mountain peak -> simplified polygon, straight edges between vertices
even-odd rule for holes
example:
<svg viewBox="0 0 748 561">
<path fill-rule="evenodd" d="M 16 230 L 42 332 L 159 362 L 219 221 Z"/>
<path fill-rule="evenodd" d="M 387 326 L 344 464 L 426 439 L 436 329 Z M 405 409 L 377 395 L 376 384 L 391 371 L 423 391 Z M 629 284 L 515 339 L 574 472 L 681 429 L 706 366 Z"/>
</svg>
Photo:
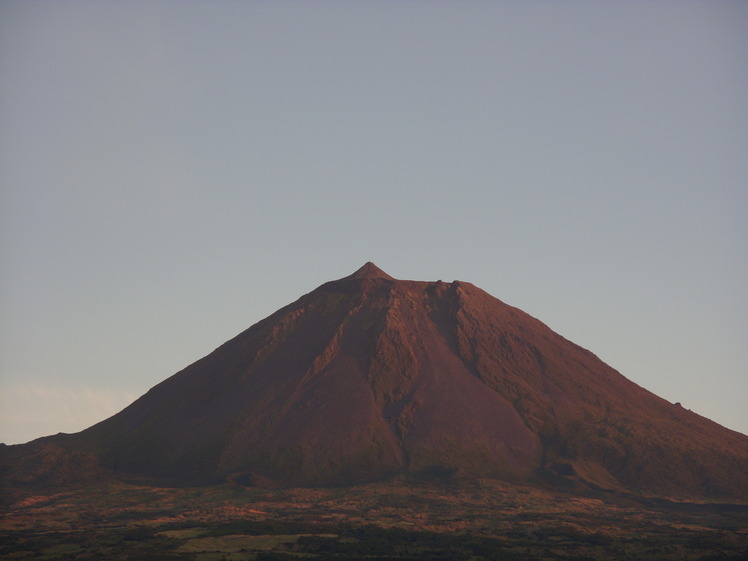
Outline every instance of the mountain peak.
<svg viewBox="0 0 748 561">
<path fill-rule="evenodd" d="M 200 485 L 223 481 L 244 485 L 336 487 L 395 478 L 495 479 L 555 486 L 586 493 L 593 490 L 670 497 L 724 497 L 748 500 L 748 438 L 653 395 L 534 318 L 466 282 L 441 283 L 394 279 L 369 261 L 345 280 L 326 283 L 257 323 L 206 356 L 161 383 L 119 413 L 79 433 L 55 436 L 16 447 L 0 447 L 0 484 L 91 479 L 95 477 L 146 477 L 165 484 Z"/>
<path fill-rule="evenodd" d="M 394 278 L 382 270 L 373 263 L 369 261 L 352 274 L 343 278 L 347 279 L 366 278 L 377 278 L 391 280 L 395 280 Z"/>
</svg>

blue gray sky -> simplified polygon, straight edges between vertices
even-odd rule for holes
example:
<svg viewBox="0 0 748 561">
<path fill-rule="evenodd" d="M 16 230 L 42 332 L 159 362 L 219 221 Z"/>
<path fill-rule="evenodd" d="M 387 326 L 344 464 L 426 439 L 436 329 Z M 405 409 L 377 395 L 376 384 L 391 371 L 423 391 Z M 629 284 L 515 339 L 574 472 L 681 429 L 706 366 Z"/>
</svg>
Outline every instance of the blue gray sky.
<svg viewBox="0 0 748 561">
<path fill-rule="evenodd" d="M 58 432 L 74 432 L 102 420 L 234 335 L 327 280 L 346 276 L 370 259 L 395 278 L 468 281 L 538 318 L 642 386 L 733 429 L 748 433 L 748 220 L 748 3 L 739 1 L 246 1 L 1 1 L 0 12 L 0 441 L 15 443 Z"/>
</svg>

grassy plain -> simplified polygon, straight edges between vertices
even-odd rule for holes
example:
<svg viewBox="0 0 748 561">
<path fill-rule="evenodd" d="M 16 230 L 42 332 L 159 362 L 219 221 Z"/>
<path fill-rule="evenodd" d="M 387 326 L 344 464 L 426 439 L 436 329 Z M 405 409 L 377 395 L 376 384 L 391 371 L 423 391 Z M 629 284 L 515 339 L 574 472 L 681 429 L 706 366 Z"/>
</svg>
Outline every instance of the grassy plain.
<svg viewBox="0 0 748 561">
<path fill-rule="evenodd" d="M 73 489 L 30 490 L 4 494 L 0 524 L 0 559 L 67 560 L 110 560 L 281 561 L 305 559 L 346 561 L 351 560 L 551 560 L 743 560 L 748 558 L 748 505 L 678 502 L 617 495 L 581 496 L 487 480 L 445 484 L 399 482 L 364 485 L 345 489 L 293 489 L 271 490 L 228 485 L 200 488 L 167 488 L 121 483 L 105 483 Z"/>
</svg>

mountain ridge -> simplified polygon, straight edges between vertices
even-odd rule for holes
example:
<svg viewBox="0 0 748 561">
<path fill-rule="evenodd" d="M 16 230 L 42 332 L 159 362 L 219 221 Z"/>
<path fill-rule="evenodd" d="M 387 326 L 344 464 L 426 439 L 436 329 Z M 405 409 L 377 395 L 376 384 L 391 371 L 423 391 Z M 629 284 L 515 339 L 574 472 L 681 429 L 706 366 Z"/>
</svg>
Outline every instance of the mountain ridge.
<svg viewBox="0 0 748 561">
<path fill-rule="evenodd" d="M 41 442 L 81 454 L 108 474 L 123 474 L 182 484 L 201 484 L 226 480 L 261 486 L 338 486 L 397 477 L 488 478 L 586 488 L 668 495 L 748 498 L 748 438 L 664 400 L 628 380 L 589 351 L 565 339 L 538 320 L 467 282 L 396 280 L 369 261 L 351 275 L 325 283 L 262 320 L 155 387 L 118 414 L 77 434 L 48 437 Z"/>
</svg>

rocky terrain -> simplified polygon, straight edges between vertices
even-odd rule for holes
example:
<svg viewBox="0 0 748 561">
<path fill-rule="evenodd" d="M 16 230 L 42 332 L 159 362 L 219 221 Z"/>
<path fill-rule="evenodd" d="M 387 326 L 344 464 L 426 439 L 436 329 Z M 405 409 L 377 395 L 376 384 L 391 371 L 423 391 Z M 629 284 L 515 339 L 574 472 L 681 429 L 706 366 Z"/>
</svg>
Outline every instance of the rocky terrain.
<svg viewBox="0 0 748 561">
<path fill-rule="evenodd" d="M 650 393 L 537 320 L 466 282 L 397 281 L 369 262 L 350 276 L 326 283 L 246 330 L 202 359 L 162 382 L 120 413 L 80 433 L 42 438 L 26 445 L 3 447 L 4 471 L 11 481 L 77 480 L 82 478 L 141 477 L 162 484 L 208 484 L 228 481 L 251 486 L 337 486 L 387 480 L 399 476 L 451 479 L 491 478 L 512 482 L 540 481 L 562 486 L 655 494 L 672 497 L 748 498 L 748 438 Z"/>
</svg>

